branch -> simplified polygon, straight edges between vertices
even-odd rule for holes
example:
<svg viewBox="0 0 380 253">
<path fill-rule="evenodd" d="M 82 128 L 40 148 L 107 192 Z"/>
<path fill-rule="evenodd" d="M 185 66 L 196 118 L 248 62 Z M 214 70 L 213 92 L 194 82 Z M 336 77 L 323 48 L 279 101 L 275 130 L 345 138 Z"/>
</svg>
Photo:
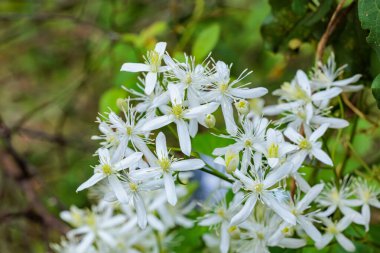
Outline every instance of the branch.
<svg viewBox="0 0 380 253">
<path fill-rule="evenodd" d="M 352 8 L 355 1 L 352 2 L 349 7 L 347 7 L 345 11 L 341 14 L 343 15 L 338 15 L 341 10 L 345 4 L 346 0 L 341 0 L 335 10 L 330 20 L 326 29 L 319 42 L 317 46 L 316 58 L 316 62 L 321 61 L 328 39 L 335 29 L 337 25 L 341 20 Z"/>
<path fill-rule="evenodd" d="M 15 180 L 19 184 L 25 195 L 28 205 L 28 218 L 32 217 L 34 221 L 41 223 L 47 227 L 64 233 L 67 231 L 67 226 L 63 222 L 58 219 L 47 210 L 41 201 L 36 191 L 35 186 L 39 184 L 36 180 L 28 163 L 16 150 L 12 145 L 11 134 L 12 131 L 5 124 L 0 116 L 0 136 L 3 141 L 5 147 L 4 150 L 4 155 L 9 156 L 10 160 L 13 160 L 15 169 L 18 173 L 13 173 L 10 169 L 6 169 L 10 166 L 2 166 L 3 169 L 6 175 Z M 6 157 L 0 161 L 6 164 L 7 157 Z M 9 215 L 5 215 L 6 216 L 1 218 L 9 218 Z M 21 212 L 15 215 L 20 216 Z"/>
</svg>

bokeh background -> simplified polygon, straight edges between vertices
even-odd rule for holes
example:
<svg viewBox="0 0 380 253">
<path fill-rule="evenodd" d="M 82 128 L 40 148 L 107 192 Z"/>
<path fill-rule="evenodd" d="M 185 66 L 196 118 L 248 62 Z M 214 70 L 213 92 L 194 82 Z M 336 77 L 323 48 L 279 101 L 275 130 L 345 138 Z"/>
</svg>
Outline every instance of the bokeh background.
<svg viewBox="0 0 380 253">
<path fill-rule="evenodd" d="M 270 90 L 277 88 L 286 80 L 290 80 L 298 68 L 307 70 L 314 65 L 315 49 L 337 1 L 206 0 L 187 1 L 163 0 L 81 0 L 0 0 L 0 135 L 0 252 L 46 252 L 49 242 L 58 240 L 65 227 L 57 218 L 60 211 L 68 208 L 72 205 L 85 206 L 90 204 L 85 192 L 75 193 L 76 188 L 92 172 L 89 166 L 95 163 L 93 154 L 98 144 L 90 140 L 98 131 L 95 122 L 98 112 L 103 112 L 109 107 L 116 109 L 116 99 L 128 96 L 121 86 L 135 87 L 138 78 L 134 73 L 119 72 L 122 63 L 142 61 L 142 55 L 158 41 L 168 41 L 168 51 L 180 60 L 184 52 L 193 54 L 201 61 L 211 49 L 213 58 L 234 64 L 232 71 L 235 76 L 246 68 L 253 70 L 253 74 L 246 79 L 254 84 L 266 87 Z M 349 63 L 348 73 L 364 73 L 364 82 L 371 79 L 380 68 L 376 56 L 356 33 L 363 34 L 353 9 L 337 29 L 338 35 L 330 39 L 338 52 L 342 48 L 351 53 L 337 54 L 338 62 Z M 368 151 L 376 146 L 368 135 L 377 138 L 379 132 L 363 132 L 357 145 L 361 145 L 360 154 L 371 153 L 369 159 L 376 161 L 379 156 Z M 368 104 L 366 113 L 374 108 L 374 100 L 369 96 L 364 102 Z M 361 166 L 360 162 L 352 160 L 351 170 Z M 368 124 L 362 122 L 361 127 L 367 129 Z M 365 52 L 365 57 L 358 56 L 358 52 Z"/>
</svg>

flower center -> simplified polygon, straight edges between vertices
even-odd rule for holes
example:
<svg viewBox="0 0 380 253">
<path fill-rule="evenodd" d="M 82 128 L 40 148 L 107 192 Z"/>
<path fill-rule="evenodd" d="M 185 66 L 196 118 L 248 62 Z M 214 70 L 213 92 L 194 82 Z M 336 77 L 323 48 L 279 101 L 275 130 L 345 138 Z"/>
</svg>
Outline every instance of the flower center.
<svg viewBox="0 0 380 253">
<path fill-rule="evenodd" d="M 171 165 L 171 161 L 167 158 L 161 158 L 163 159 L 159 159 L 158 162 L 159 165 L 164 172 L 169 172 L 170 167 Z"/>
<path fill-rule="evenodd" d="M 223 83 L 219 85 L 219 90 L 223 93 L 225 93 L 227 90 L 229 86 L 228 87 L 228 83 Z"/>
<path fill-rule="evenodd" d="M 275 143 L 273 143 L 269 146 L 268 151 L 268 157 L 271 158 L 278 158 L 279 154 L 279 145 Z"/>
<path fill-rule="evenodd" d="M 257 232 L 257 238 L 260 240 L 264 240 L 265 238 L 264 234 L 260 232 Z"/>
<path fill-rule="evenodd" d="M 172 112 L 174 116 L 178 119 L 182 118 L 183 112 L 183 110 L 182 105 L 177 104 L 179 105 L 173 105 L 172 108 Z"/>
<path fill-rule="evenodd" d="M 306 139 L 304 139 L 299 143 L 299 147 L 302 149 L 306 149 L 307 150 L 311 149 L 311 145 L 309 141 Z"/>
<path fill-rule="evenodd" d="M 225 216 L 225 212 L 223 208 L 219 208 L 216 210 L 216 214 L 221 217 L 224 218 Z"/>
<path fill-rule="evenodd" d="M 254 190 L 258 193 L 262 193 L 264 187 L 262 183 L 256 183 L 258 184 L 254 185 Z"/>
<path fill-rule="evenodd" d="M 126 132 L 128 136 L 131 136 L 133 131 L 133 128 L 131 126 L 127 126 L 126 128 Z"/>
<path fill-rule="evenodd" d="M 331 234 L 337 234 L 339 233 L 338 229 L 337 229 L 335 224 L 333 225 L 329 225 L 327 228 L 327 232 Z"/>
<path fill-rule="evenodd" d="M 190 73 L 188 73 L 186 75 L 185 82 L 188 86 L 189 85 L 192 83 L 192 78 Z"/>
<path fill-rule="evenodd" d="M 331 193 L 331 198 L 334 202 L 335 203 L 339 203 L 340 201 L 340 195 L 337 189 L 333 189 Z"/>
<path fill-rule="evenodd" d="M 148 57 L 148 59 L 151 69 L 152 72 L 158 72 L 158 69 L 161 64 L 161 59 L 160 54 L 153 50 L 151 51 L 149 51 L 147 55 Z"/>
<path fill-rule="evenodd" d="M 104 174 L 108 176 L 112 174 L 112 168 L 109 164 L 105 164 L 102 166 L 102 170 Z"/>
<path fill-rule="evenodd" d="M 245 147 L 251 147 L 253 143 L 252 144 L 252 140 L 248 139 L 247 138 L 244 142 Z"/>
<path fill-rule="evenodd" d="M 133 192 L 137 192 L 138 188 L 137 184 L 132 182 L 130 183 L 129 184 L 130 190 Z"/>
</svg>

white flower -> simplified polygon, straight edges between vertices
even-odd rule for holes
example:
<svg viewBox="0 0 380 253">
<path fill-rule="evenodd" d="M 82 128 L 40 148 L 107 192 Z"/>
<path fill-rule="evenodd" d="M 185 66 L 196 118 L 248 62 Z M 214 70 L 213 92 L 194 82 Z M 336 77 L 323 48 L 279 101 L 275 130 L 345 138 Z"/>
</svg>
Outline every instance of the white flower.
<svg viewBox="0 0 380 253">
<path fill-rule="evenodd" d="M 156 86 L 152 93 L 148 95 L 144 93 L 144 88 L 140 85 L 142 84 L 137 83 L 137 87 L 142 91 L 139 91 L 135 89 L 130 89 L 126 87 L 121 87 L 125 90 L 130 94 L 134 96 L 133 98 L 129 98 L 129 100 L 138 102 L 135 108 L 138 113 L 145 113 L 145 117 L 147 120 L 155 116 L 156 116 L 156 110 L 157 106 L 167 102 L 169 98 L 168 92 L 164 92 L 162 87 L 160 85 L 156 85 Z M 138 81 L 143 82 L 139 76 Z"/>
<path fill-rule="evenodd" d="M 242 209 L 233 217 L 231 221 L 231 225 L 237 225 L 241 223 L 247 219 L 252 212 L 258 199 L 264 203 L 275 212 L 282 218 L 287 222 L 293 225 L 297 224 L 296 223 L 296 219 L 294 215 L 290 212 L 288 207 L 286 207 L 284 203 L 281 203 L 276 196 L 278 191 L 282 191 L 277 188 L 272 187 L 289 174 L 293 167 L 291 163 L 285 163 L 275 170 L 271 171 L 263 178 L 260 175 L 260 173 L 253 178 L 252 179 L 251 174 L 246 175 L 237 169 L 234 173 L 242 185 L 242 188 L 247 192 L 245 196 L 246 201 Z"/>
<path fill-rule="evenodd" d="M 196 170 L 201 168 L 205 166 L 205 164 L 202 160 L 198 159 L 174 160 L 171 158 L 169 156 L 166 144 L 166 139 L 164 134 L 161 132 L 157 135 L 156 142 L 156 151 L 158 159 L 156 160 L 157 167 L 152 167 L 151 171 L 147 171 L 147 173 L 151 173 L 155 171 L 159 171 L 162 176 L 164 181 L 166 194 L 168 201 L 171 205 L 175 205 L 177 201 L 175 186 L 173 175 L 174 172 Z"/>
<path fill-rule="evenodd" d="M 325 164 L 330 165 L 328 166 L 333 166 L 333 163 L 330 157 L 321 149 L 322 143 L 316 141 L 327 131 L 329 124 L 324 124 L 317 129 L 312 133 L 308 134 L 306 130 L 306 137 L 303 136 L 296 131 L 292 127 L 288 127 L 284 132 L 285 136 L 293 142 L 298 145 L 298 149 L 293 156 L 293 161 L 298 169 L 307 156 L 314 157 Z"/>
<path fill-rule="evenodd" d="M 72 239 L 80 236 L 81 240 L 75 248 L 75 252 L 80 253 L 87 253 L 91 249 L 91 245 L 95 242 L 98 244 L 101 242 L 106 244 L 107 246 L 111 248 L 115 247 L 117 242 L 115 241 L 113 231 L 116 227 L 120 227 L 126 220 L 125 216 L 121 215 L 113 215 L 113 208 L 109 205 L 104 207 L 100 206 L 96 207 L 91 211 L 86 212 L 82 218 L 83 220 L 82 225 L 72 230 L 67 233 L 67 238 Z M 74 217 L 70 219 L 76 219 Z M 66 217 L 68 216 L 66 213 Z"/>
<path fill-rule="evenodd" d="M 280 228 L 281 218 L 269 210 L 264 208 L 264 213 L 262 219 L 250 219 L 245 222 L 239 226 L 247 232 L 242 233 L 240 242 L 241 246 L 239 247 L 237 252 L 252 253 L 270 253 L 268 247 L 273 247 L 275 246 L 283 248 L 300 248 L 306 245 L 306 241 L 302 239 L 285 237 L 285 235 L 283 232 L 279 237 L 277 232 Z"/>
<path fill-rule="evenodd" d="M 353 243 L 342 233 L 351 223 L 352 219 L 350 217 L 346 216 L 345 216 L 337 223 L 330 220 L 331 219 L 323 218 L 322 220 L 326 227 L 326 232 L 322 237 L 320 241 L 316 243 L 316 248 L 321 249 L 331 242 L 331 240 L 335 237 L 338 243 L 347 251 L 351 252 L 355 251 L 355 247 Z"/>
<path fill-rule="evenodd" d="M 170 95 L 171 103 L 171 107 L 164 105 L 160 106 L 160 109 L 165 115 L 157 117 L 146 122 L 141 130 L 145 131 L 149 131 L 153 130 L 158 129 L 169 124 L 173 122 L 177 125 L 177 129 L 180 146 L 181 149 L 184 154 L 189 156 L 191 152 L 191 144 L 188 123 L 184 120 L 190 120 L 213 112 L 217 109 L 218 105 L 215 103 L 211 103 L 205 104 L 189 109 L 185 108 L 185 105 L 183 100 L 184 94 L 184 90 L 177 85 L 169 84 L 168 88 Z"/>
<path fill-rule="evenodd" d="M 357 199 L 353 199 L 354 193 L 351 184 L 352 181 L 346 178 L 341 182 L 339 187 L 332 183 L 326 184 L 325 190 L 321 194 L 317 200 L 318 203 L 323 206 L 328 208 L 324 211 L 318 213 L 318 217 L 327 217 L 334 213 L 338 209 L 346 216 L 351 218 L 353 222 L 364 225 L 364 221 L 362 216 L 356 211 L 352 207 L 361 206 L 361 201 Z"/>
<path fill-rule="evenodd" d="M 100 148 L 98 152 L 100 164 L 94 168 L 94 175 L 85 182 L 78 187 L 77 192 L 81 191 L 94 185 L 107 177 L 109 184 L 119 201 L 123 203 L 127 202 L 128 198 L 119 179 L 120 172 L 138 163 L 141 158 L 143 154 L 139 152 L 136 152 L 125 158 L 119 161 L 116 160 L 114 155 L 111 159 L 111 157 L 108 149 Z"/>
<path fill-rule="evenodd" d="M 213 151 L 213 155 L 222 156 L 220 155 L 225 155 L 228 150 L 233 150 L 231 151 L 238 152 L 243 151 L 243 155 L 241 163 L 241 171 L 245 172 L 250 163 L 254 150 L 254 143 L 258 143 L 263 141 L 265 135 L 266 129 L 269 123 L 267 119 L 259 117 L 252 120 L 247 118 L 243 119 L 242 124 L 242 128 L 238 130 L 236 134 L 224 135 L 220 135 L 220 137 L 231 139 L 235 140 L 235 143 L 225 147 L 217 148 Z M 260 159 L 261 155 L 256 156 L 256 162 L 255 166 L 257 166 L 261 163 Z"/>
<path fill-rule="evenodd" d="M 269 166 L 273 168 L 277 166 L 280 162 L 283 157 L 288 153 L 294 151 L 298 147 L 284 141 L 284 137 L 280 131 L 271 128 L 267 130 L 266 137 L 266 141 L 262 142 L 254 143 L 253 145 L 254 149 L 263 154 L 266 158 Z"/>
<path fill-rule="evenodd" d="M 148 72 L 145 79 L 145 93 L 149 95 L 153 92 L 157 82 L 157 77 L 158 73 L 167 71 L 170 68 L 166 66 L 161 66 L 162 58 L 165 52 L 166 46 L 166 42 L 160 42 L 156 44 L 156 45 L 154 50 L 148 52 L 145 58 L 145 64 L 141 63 L 124 63 L 121 68 L 121 71 L 134 72 Z"/>
<path fill-rule="evenodd" d="M 322 190 L 324 186 L 323 184 L 319 184 L 314 186 L 306 193 L 304 197 L 293 206 L 291 212 L 295 215 L 297 223 L 306 233 L 309 236 L 316 242 L 320 241 L 321 239 L 321 235 L 320 233 L 312 223 L 313 219 L 312 217 L 312 213 L 309 215 L 305 214 L 305 210 L 309 208 L 310 207 L 310 203 L 316 199 Z"/>
<path fill-rule="evenodd" d="M 363 217 L 367 232 L 369 228 L 370 216 L 370 206 L 377 207 L 375 208 L 380 208 L 380 200 L 379 202 L 380 189 L 376 188 L 375 186 L 369 185 L 367 181 L 363 179 L 357 179 L 354 184 L 355 194 L 358 198 L 359 201 L 362 206 L 361 213 L 362 217 Z"/>
<path fill-rule="evenodd" d="M 130 141 L 134 148 L 135 148 L 142 152 L 146 158 L 148 162 L 152 165 L 154 161 L 155 157 L 146 144 L 146 141 L 143 137 L 146 132 L 142 130 L 142 126 L 143 127 L 147 119 L 137 117 L 136 109 L 129 105 L 129 100 L 128 103 L 128 108 L 124 111 L 124 115 L 125 121 L 118 116 L 113 112 L 109 112 L 109 120 L 111 124 L 111 127 L 115 129 L 118 136 L 118 140 L 119 144 L 115 152 L 115 155 L 124 155 L 124 153 L 127 149 Z"/>
<path fill-rule="evenodd" d="M 352 92 L 357 91 L 363 88 L 363 85 L 353 85 L 355 86 L 348 85 L 357 82 L 361 77 L 360 73 L 349 78 L 341 80 L 336 80 L 340 75 L 341 77 L 347 65 L 344 65 L 336 69 L 335 57 L 334 53 L 331 53 L 326 65 L 323 65 L 322 62 L 318 62 L 318 67 L 314 69 L 312 77 L 312 88 L 316 90 L 319 89 L 329 89 L 332 87 L 338 87 L 345 91 L 350 91 Z"/>
<path fill-rule="evenodd" d="M 228 206 L 224 199 L 214 207 L 208 211 L 211 211 L 199 220 L 198 225 L 201 226 L 212 226 L 220 231 L 220 243 L 219 248 L 221 253 L 228 253 L 230 246 L 231 234 L 238 234 L 239 230 L 237 226 L 230 224 L 232 216 L 235 214 L 239 207 L 241 200 L 242 194 L 236 194 L 234 198 Z"/>
<path fill-rule="evenodd" d="M 224 62 L 218 61 L 215 66 L 216 73 L 212 76 L 210 78 L 212 82 L 212 86 L 208 88 L 209 90 L 205 97 L 206 100 L 215 102 L 221 105 L 223 115 L 225 120 L 226 128 L 228 133 L 234 135 L 238 130 L 234 119 L 232 103 L 237 99 L 247 99 L 261 97 L 267 93 L 267 89 L 259 87 L 260 88 L 246 88 L 245 86 L 249 85 L 249 83 L 235 87 L 241 80 L 251 73 L 251 72 L 246 73 L 244 70 L 236 80 L 230 81 L 230 67 L 225 64 Z"/>
</svg>

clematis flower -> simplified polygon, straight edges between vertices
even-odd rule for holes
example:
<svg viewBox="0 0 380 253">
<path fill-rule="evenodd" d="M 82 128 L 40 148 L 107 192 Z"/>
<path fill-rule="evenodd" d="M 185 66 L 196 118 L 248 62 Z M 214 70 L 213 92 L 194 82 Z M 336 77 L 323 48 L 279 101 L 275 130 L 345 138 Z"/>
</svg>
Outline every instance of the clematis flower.
<svg viewBox="0 0 380 253">
<path fill-rule="evenodd" d="M 364 224 L 366 228 L 367 232 L 369 228 L 370 218 L 370 206 L 372 206 L 376 208 L 380 208 L 380 200 L 379 202 L 380 189 L 379 189 L 374 186 L 368 184 L 368 182 L 363 179 L 357 179 L 354 184 L 355 194 L 359 201 L 361 206 L 362 206 L 361 210 L 361 214 L 364 220 Z"/>
<path fill-rule="evenodd" d="M 221 253 L 228 253 L 230 246 L 231 234 L 239 234 L 239 229 L 236 225 L 231 225 L 231 219 L 238 209 L 242 198 L 242 194 L 236 194 L 233 200 L 228 205 L 224 199 L 210 210 L 210 212 L 203 217 L 199 219 L 198 226 L 211 226 L 215 227 L 218 231 L 220 235 L 220 243 L 219 248 Z"/>
<path fill-rule="evenodd" d="M 341 77 L 347 65 L 343 65 L 337 69 L 336 66 L 334 53 L 331 53 L 326 65 L 323 65 L 322 62 L 318 62 L 318 66 L 314 69 L 311 81 L 312 88 L 315 90 L 322 89 L 329 89 L 333 87 L 338 87 L 346 92 L 353 92 L 361 90 L 363 87 L 363 85 L 349 85 L 356 82 L 361 78 L 361 74 L 357 74 L 349 78 L 341 80 L 336 80 L 340 75 Z"/>
<path fill-rule="evenodd" d="M 326 131 L 328 128 L 328 124 L 324 124 L 317 129 L 313 133 L 309 134 L 306 133 L 306 137 L 303 136 L 293 129 L 294 128 L 288 127 L 284 132 L 285 136 L 293 142 L 297 144 L 298 148 L 297 152 L 293 156 L 293 161 L 298 169 L 307 156 L 314 157 L 325 164 L 330 165 L 328 166 L 333 166 L 333 163 L 331 159 L 322 149 L 322 143 L 317 141 Z"/>
<path fill-rule="evenodd" d="M 229 149 L 230 150 L 236 153 L 243 152 L 241 163 L 241 171 L 245 172 L 250 164 L 250 161 L 253 156 L 255 156 L 255 168 L 261 163 L 261 154 L 254 155 L 254 144 L 264 141 L 265 135 L 265 131 L 269 123 L 269 121 L 265 118 L 259 118 L 255 118 L 252 120 L 247 118 L 243 119 L 241 123 L 242 127 L 236 134 L 220 135 L 220 137 L 234 140 L 234 143 L 225 147 L 217 148 L 213 150 L 213 155 L 220 156 L 225 155 Z M 223 160 L 218 159 L 220 164 Z"/>
<path fill-rule="evenodd" d="M 100 181 L 106 178 L 108 179 L 108 182 L 112 190 L 115 194 L 117 198 L 120 202 L 125 203 L 128 201 L 128 198 L 119 179 L 120 172 L 139 162 L 141 159 L 143 154 L 140 152 L 136 152 L 125 158 L 118 161 L 118 157 L 111 156 L 108 149 L 102 148 L 97 151 L 98 152 L 100 164 L 94 168 L 94 175 L 85 182 L 78 187 L 77 192 L 81 191 L 94 185 Z"/>
<path fill-rule="evenodd" d="M 169 66 L 161 66 L 162 58 L 165 52 L 166 46 L 166 42 L 160 42 L 156 44 L 156 45 L 154 50 L 148 52 L 146 57 L 144 57 L 146 63 L 124 63 L 121 68 L 121 71 L 134 72 L 147 72 L 145 80 L 145 93 L 149 95 L 152 93 L 156 85 L 158 73 L 164 72 L 169 70 Z"/>
<path fill-rule="evenodd" d="M 266 137 L 266 141 L 262 142 L 254 143 L 253 145 L 254 149 L 263 154 L 266 158 L 268 162 L 268 165 L 272 168 L 276 167 L 280 162 L 280 159 L 284 157 L 288 153 L 293 151 L 297 149 L 297 146 L 293 145 L 289 143 L 285 142 L 284 138 L 281 132 L 277 130 L 271 128 L 267 130 Z"/>
<path fill-rule="evenodd" d="M 74 229 L 69 231 L 66 236 L 70 239 L 73 239 L 77 237 L 81 238 L 79 243 L 75 247 L 75 252 L 82 253 L 91 252 L 93 242 L 101 242 L 106 244 L 110 248 L 114 248 L 117 243 L 113 237 L 112 229 L 119 227 L 126 221 L 126 217 L 122 215 L 113 215 L 113 211 L 111 206 L 103 207 L 99 206 L 90 211 L 86 212 L 82 217 L 70 217 L 70 214 L 66 213 L 61 217 L 65 218 L 69 218 L 69 220 L 78 219 L 82 219 L 81 225 Z"/>
<path fill-rule="evenodd" d="M 269 209 L 264 209 L 264 213 L 262 219 L 252 218 L 248 220 L 239 226 L 246 232 L 241 234 L 241 244 L 237 252 L 241 252 L 254 253 L 258 252 L 263 253 L 270 253 L 269 247 L 275 247 L 288 248 L 293 249 L 300 248 L 306 245 L 306 241 L 303 239 L 294 238 L 290 238 L 283 232 L 279 237 L 277 232 L 279 229 L 281 222 L 281 218 L 274 213 Z"/>
<path fill-rule="evenodd" d="M 296 223 L 296 219 L 294 215 L 290 212 L 288 207 L 287 207 L 276 198 L 277 193 L 277 189 L 272 187 L 276 184 L 290 173 L 293 168 L 292 163 L 285 163 L 275 170 L 268 173 L 264 178 L 259 174 L 253 179 L 250 174 L 245 175 L 241 171 L 237 170 L 234 173 L 234 174 L 241 184 L 243 189 L 247 192 L 245 195 L 245 203 L 242 209 L 233 217 L 231 221 L 231 225 L 237 225 L 241 223 L 247 219 L 252 212 L 258 199 L 264 203 L 282 218 L 287 222 L 293 225 L 297 224 Z"/>
<path fill-rule="evenodd" d="M 142 174 L 138 177 L 144 177 L 145 173 L 147 174 L 158 173 L 162 175 L 164 182 L 165 186 L 165 190 L 168 202 L 172 205 L 175 205 L 177 202 L 177 197 L 176 193 L 174 179 L 172 173 L 182 171 L 180 172 L 195 170 L 199 169 L 205 166 L 205 164 L 202 160 L 198 159 L 175 160 L 169 156 L 166 144 L 166 136 L 161 132 L 157 135 L 156 142 L 156 151 L 158 159 L 156 160 L 157 167 L 153 167 L 148 170 L 142 172 Z"/>
<path fill-rule="evenodd" d="M 232 104 L 234 100 L 241 99 L 248 99 L 257 98 L 264 95 L 269 91 L 265 88 L 260 87 L 258 88 L 246 88 L 245 86 L 249 85 L 249 83 L 242 85 L 237 86 L 239 82 L 252 72 L 243 71 L 239 77 L 235 80 L 231 81 L 230 74 L 230 66 L 227 66 L 224 62 L 218 61 L 215 66 L 215 74 L 209 78 L 213 84 L 208 88 L 208 92 L 205 96 L 205 101 L 216 102 L 221 106 L 227 131 L 229 134 L 234 135 L 236 134 L 238 129 L 234 119 L 233 112 L 233 108 Z"/>
<path fill-rule="evenodd" d="M 321 239 L 321 235 L 317 228 L 313 225 L 313 214 L 315 213 L 305 214 L 305 210 L 306 210 L 310 207 L 310 203 L 312 202 L 318 197 L 324 186 L 323 184 L 317 184 L 310 189 L 301 200 L 297 201 L 296 204 L 291 207 L 291 212 L 295 215 L 297 224 L 304 230 L 306 234 L 316 242 L 319 242 Z"/>
<path fill-rule="evenodd" d="M 326 218 L 322 219 L 322 220 L 326 227 L 326 232 L 322 237 L 320 241 L 316 243 L 316 247 L 319 249 L 323 248 L 332 241 L 333 238 L 336 238 L 337 242 L 347 251 L 351 252 L 355 251 L 355 247 L 354 245 L 342 232 L 351 224 L 352 218 L 348 217 L 349 216 L 345 216 L 338 222 L 334 222 L 329 219 Z"/>
<path fill-rule="evenodd" d="M 331 183 L 326 184 L 325 190 L 321 194 L 318 198 L 317 201 L 320 205 L 328 209 L 318 213 L 318 217 L 327 217 L 334 213 L 338 209 L 346 216 L 351 218 L 353 222 L 364 225 L 364 220 L 362 216 L 356 211 L 353 208 L 361 205 L 361 201 L 354 198 L 354 192 L 351 185 L 352 181 L 348 178 L 344 178 L 341 183 L 339 187 L 335 184 Z"/>
<path fill-rule="evenodd" d="M 141 130 L 146 121 L 146 119 L 137 116 L 137 112 L 134 107 L 130 106 L 129 101 L 127 102 L 128 108 L 125 110 L 123 110 L 124 114 L 124 120 L 115 113 L 111 111 L 108 116 L 111 127 L 115 129 L 118 136 L 119 143 L 114 155 L 124 155 L 123 151 L 124 152 L 128 149 L 128 145 L 131 143 L 133 147 L 142 152 L 149 163 L 149 164 L 153 164 L 155 158 L 153 154 L 148 147 L 146 143 L 147 140 L 144 137 L 145 131 Z"/>
<path fill-rule="evenodd" d="M 164 114 L 163 116 L 159 116 L 146 122 L 142 128 L 143 131 L 149 131 L 153 130 L 158 129 L 169 124 L 173 122 L 177 125 L 177 129 L 179 140 L 181 150 L 184 154 L 189 156 L 191 152 L 191 144 L 188 124 L 186 120 L 194 119 L 203 115 L 209 114 L 215 111 L 218 107 L 217 103 L 213 103 L 213 102 L 201 105 L 190 109 L 186 108 L 183 99 L 184 95 L 184 91 L 178 85 L 170 84 L 169 83 L 168 87 L 171 103 L 171 107 L 164 105 L 159 107 Z"/>
</svg>

